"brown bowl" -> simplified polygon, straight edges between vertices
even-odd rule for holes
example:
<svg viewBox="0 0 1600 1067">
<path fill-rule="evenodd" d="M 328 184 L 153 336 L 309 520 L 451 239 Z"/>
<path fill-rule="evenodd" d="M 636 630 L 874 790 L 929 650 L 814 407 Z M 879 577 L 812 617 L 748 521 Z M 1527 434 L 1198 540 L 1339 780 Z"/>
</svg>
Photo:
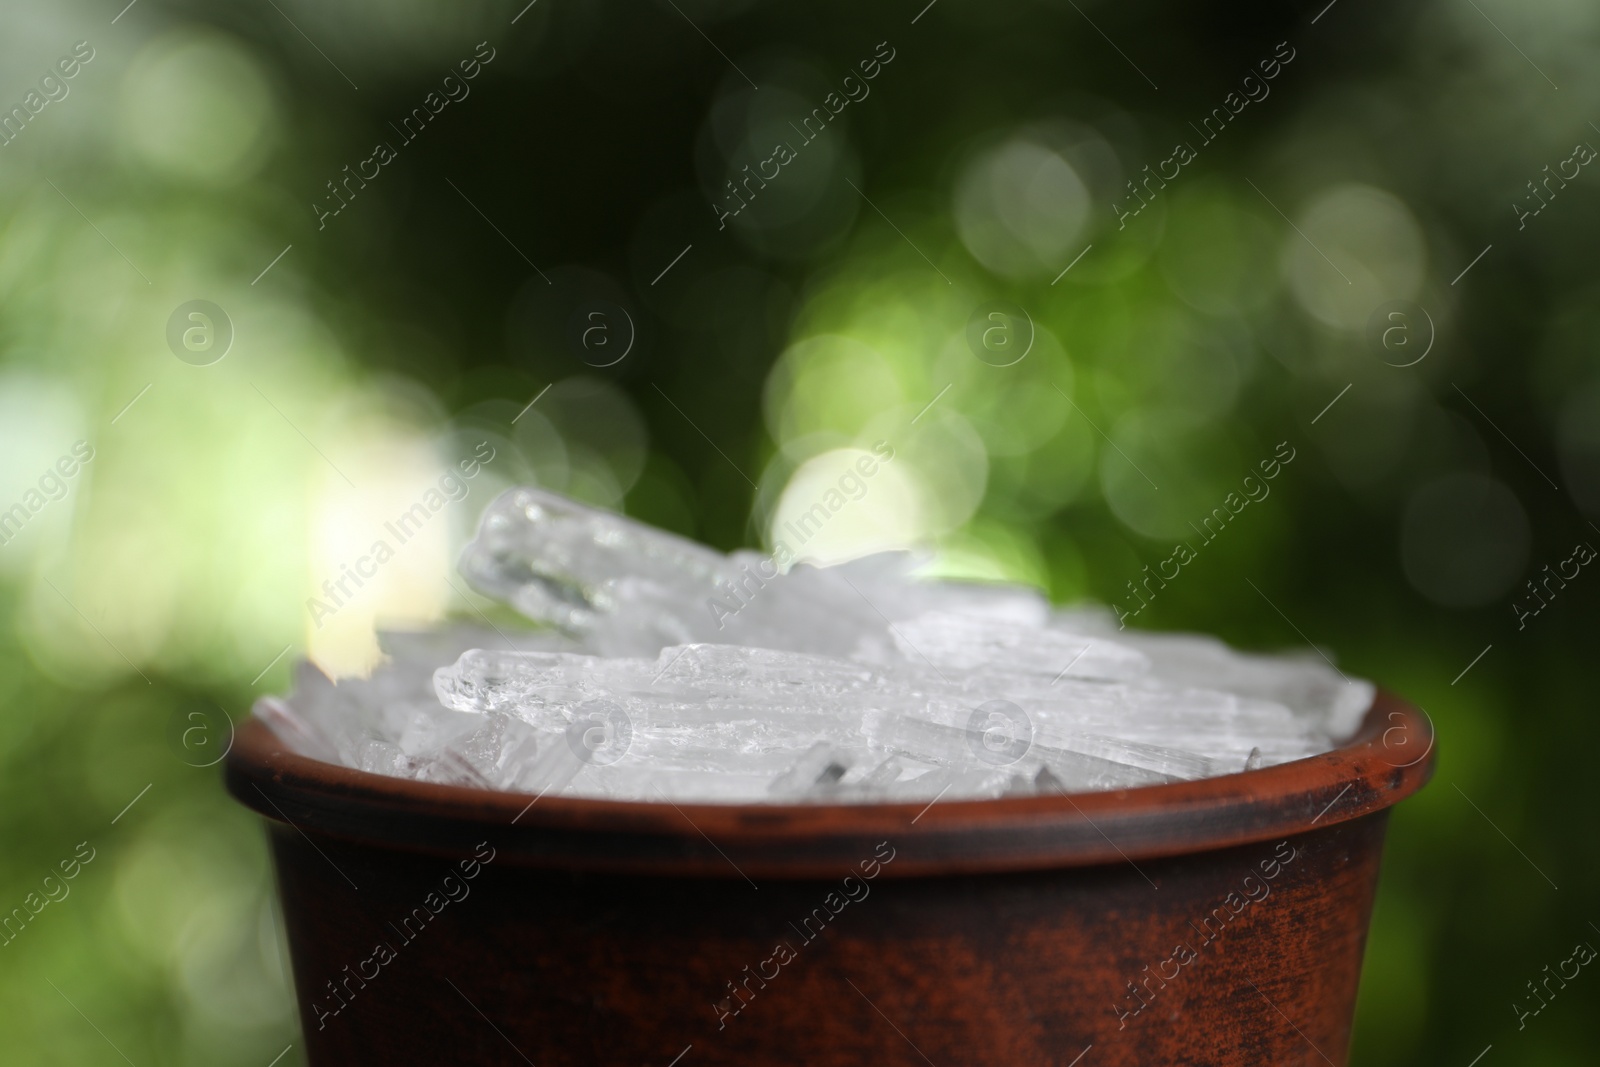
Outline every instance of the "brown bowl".
<svg viewBox="0 0 1600 1067">
<path fill-rule="evenodd" d="M 1425 784 L 1434 761 L 1432 724 L 1408 704 L 1382 693 L 1351 743 L 1323 755 L 1245 774 L 1106 793 L 885 805 L 730 805 L 614 802 L 493 792 L 377 776 L 293 754 L 258 720 L 242 727 L 225 769 L 236 798 L 268 817 L 309 1062 L 314 1065 L 643 1064 L 1038 1065 L 1344 1064 L 1389 807 Z"/>
</svg>

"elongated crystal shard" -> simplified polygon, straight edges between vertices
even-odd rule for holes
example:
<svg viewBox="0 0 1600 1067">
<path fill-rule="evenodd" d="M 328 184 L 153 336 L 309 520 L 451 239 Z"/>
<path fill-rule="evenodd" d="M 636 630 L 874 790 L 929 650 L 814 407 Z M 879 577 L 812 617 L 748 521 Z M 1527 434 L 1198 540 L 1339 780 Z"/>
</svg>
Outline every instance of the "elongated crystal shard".
<svg viewBox="0 0 1600 1067">
<path fill-rule="evenodd" d="M 910 553 L 885 553 L 833 567 L 787 566 L 749 551 L 728 554 L 536 488 L 518 488 L 492 502 L 460 565 L 473 587 L 510 605 L 542 629 L 452 627 L 380 637 L 390 660 L 367 678 L 335 682 L 301 664 L 292 699 L 262 698 L 255 710 L 291 748 L 374 773 L 477 788 L 641 801 L 810 803 L 913 802 L 1137 788 L 1268 767 L 1323 751 L 1355 731 L 1374 698 L 1371 684 L 1347 677 L 1319 653 L 1288 658 L 1242 654 L 1207 636 L 1126 631 L 1098 609 L 1053 610 L 1035 589 L 919 579 Z"/>
</svg>

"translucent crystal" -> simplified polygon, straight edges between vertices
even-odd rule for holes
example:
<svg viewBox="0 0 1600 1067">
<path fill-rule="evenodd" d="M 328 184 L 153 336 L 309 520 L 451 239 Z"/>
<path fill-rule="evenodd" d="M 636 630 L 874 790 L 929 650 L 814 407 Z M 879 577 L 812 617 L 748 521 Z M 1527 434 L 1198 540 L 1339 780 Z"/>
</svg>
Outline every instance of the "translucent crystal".
<svg viewBox="0 0 1600 1067">
<path fill-rule="evenodd" d="M 836 786 L 854 761 L 851 756 L 837 750 L 826 742 L 818 742 L 803 753 L 798 761 L 771 783 L 768 791 L 777 796 L 788 796 L 824 793 Z"/>
<path fill-rule="evenodd" d="M 1101 637 L 1086 636 L 999 619 L 932 610 L 891 626 L 893 642 L 905 660 L 920 660 L 937 671 L 974 671 L 1003 676 L 1026 674 L 1052 679 L 1064 676 L 1111 680 L 1134 678 L 1148 671 L 1150 664 L 1147 656 L 1124 644 Z"/>
<path fill-rule="evenodd" d="M 524 615 L 578 638 L 591 650 L 610 656 L 653 656 L 665 646 L 695 643 L 735 644 L 846 657 L 861 648 L 884 649 L 891 624 L 933 610 L 1038 627 L 1048 618 L 1048 608 L 1035 590 L 907 581 L 905 571 L 916 562 L 906 553 L 892 553 L 833 568 L 781 567 L 775 559 L 744 550 L 726 556 L 675 535 L 535 488 L 518 488 L 492 501 L 461 561 L 462 572 L 477 590 L 509 603 Z"/>
<path fill-rule="evenodd" d="M 627 724 L 630 757 L 697 770 L 745 771 L 777 765 L 771 792 L 810 793 L 830 760 L 841 769 L 823 785 L 838 784 L 856 760 L 843 754 L 864 749 L 874 767 L 899 754 L 942 767 L 1013 762 L 1024 755 L 1043 761 L 1057 780 L 1075 789 L 1118 788 L 1197 778 L 1240 769 L 1253 752 L 1258 762 L 1292 759 L 1314 750 L 1295 714 L 1281 705 L 1202 690 L 1165 691 L 1146 679 L 1132 685 L 1041 678 L 1011 688 L 1021 737 L 1015 754 L 992 751 L 986 731 L 973 725 L 988 691 L 964 674 L 960 683 L 901 664 L 876 669 L 864 663 L 740 646 L 693 645 L 666 649 L 653 661 L 556 653 L 518 653 L 471 650 L 435 673 L 435 688 L 443 705 L 468 713 L 511 713 L 544 730 L 559 730 L 593 717 L 598 723 L 613 717 Z M 875 785 L 910 780 L 884 769 L 865 776 Z M 813 769 L 803 757 L 822 759 Z"/>
<path fill-rule="evenodd" d="M 1345 738 L 1355 731 L 1371 705 L 1377 690 L 1370 682 L 1346 675 L 1317 652 L 1301 652 L 1280 657 L 1238 652 L 1215 637 L 1193 634 L 1171 634 L 1116 629 L 1110 613 L 1098 608 L 1058 612 L 1053 625 L 1081 633 L 1103 635 L 1149 656 L 1155 674 L 1170 685 L 1204 687 L 1275 702 L 1294 709 L 1298 716 L 1320 727 L 1323 741 Z"/>
<path fill-rule="evenodd" d="M 507 492 L 491 504 L 460 565 L 471 584 L 540 624 L 540 631 L 461 625 L 379 636 L 389 660 L 368 678 L 333 682 L 309 664 L 299 665 L 292 699 L 262 698 L 255 710 L 287 744 L 306 755 L 378 773 L 455 786 L 652 802 L 914 802 L 1136 788 L 1263 768 L 1324 751 L 1353 733 L 1372 702 L 1373 686 L 1343 674 L 1317 652 L 1287 658 L 1242 654 L 1207 636 L 1126 631 L 1100 608 L 1051 609 L 1038 590 L 918 578 L 924 558 L 887 552 L 834 567 L 789 566 L 748 551 L 728 554 L 534 488 Z"/>
</svg>

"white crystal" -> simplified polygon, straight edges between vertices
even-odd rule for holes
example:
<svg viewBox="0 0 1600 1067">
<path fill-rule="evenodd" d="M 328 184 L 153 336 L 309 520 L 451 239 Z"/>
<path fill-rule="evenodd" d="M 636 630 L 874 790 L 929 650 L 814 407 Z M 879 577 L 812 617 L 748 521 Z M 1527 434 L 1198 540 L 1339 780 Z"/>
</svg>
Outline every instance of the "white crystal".
<svg viewBox="0 0 1600 1067">
<path fill-rule="evenodd" d="M 976 671 L 999 675 L 1030 674 L 1055 679 L 1069 674 L 1073 677 L 1116 680 L 1134 678 L 1149 671 L 1150 662 L 1147 656 L 1124 644 L 1101 637 L 1087 636 L 1000 619 L 933 610 L 891 626 L 893 642 L 904 659 L 923 662 L 937 671 Z"/>
<path fill-rule="evenodd" d="M 479 788 L 643 801 L 764 802 L 914 802 L 1130 788 L 1252 770 L 1322 752 L 1354 732 L 1372 701 L 1373 686 L 1345 676 L 1319 655 L 1272 657 L 1237 653 L 1211 637 L 1123 631 L 1100 609 L 1052 610 L 1037 590 L 919 579 L 915 555 L 891 552 L 828 568 L 787 568 L 751 552 L 723 553 L 535 488 L 511 490 L 492 503 L 462 561 L 463 572 L 478 590 L 500 598 L 546 629 L 534 631 L 459 626 L 380 637 L 389 660 L 368 678 L 334 683 L 308 664 L 299 666 L 293 699 L 262 698 L 255 710 L 287 744 L 307 755 L 377 773 Z"/>
</svg>

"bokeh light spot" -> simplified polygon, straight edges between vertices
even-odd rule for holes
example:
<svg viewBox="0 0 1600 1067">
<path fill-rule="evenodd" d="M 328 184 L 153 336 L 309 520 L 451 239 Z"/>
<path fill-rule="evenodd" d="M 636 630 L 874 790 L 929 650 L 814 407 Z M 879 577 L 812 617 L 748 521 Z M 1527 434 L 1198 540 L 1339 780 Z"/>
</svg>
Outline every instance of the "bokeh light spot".
<svg viewBox="0 0 1600 1067">
<path fill-rule="evenodd" d="M 122 134 L 140 157 L 157 170 L 173 178 L 207 184 L 230 184 L 248 178 L 263 162 L 279 125 L 273 94 L 258 64 L 242 46 L 220 33 L 178 30 L 148 45 L 128 70 L 122 100 Z"/>
</svg>

